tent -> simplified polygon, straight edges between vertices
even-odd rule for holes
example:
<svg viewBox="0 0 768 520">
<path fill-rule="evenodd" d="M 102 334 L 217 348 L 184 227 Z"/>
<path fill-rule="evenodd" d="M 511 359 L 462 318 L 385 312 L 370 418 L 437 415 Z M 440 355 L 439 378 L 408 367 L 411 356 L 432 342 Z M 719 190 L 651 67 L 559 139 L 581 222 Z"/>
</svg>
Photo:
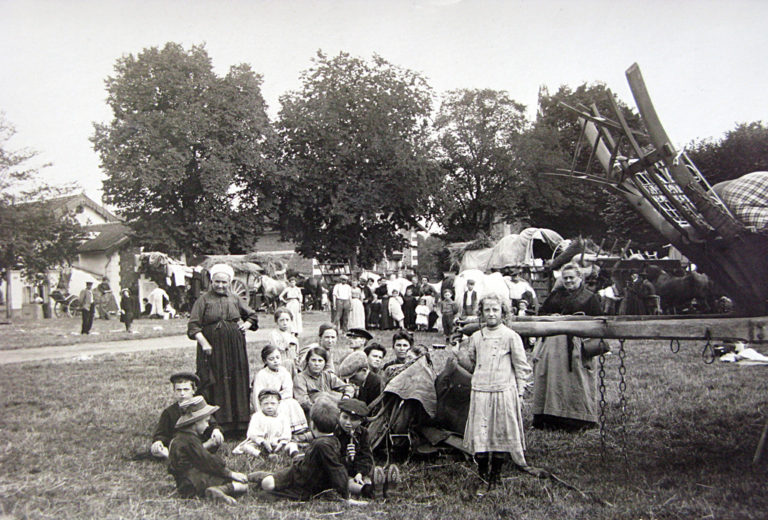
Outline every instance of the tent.
<svg viewBox="0 0 768 520">
<path fill-rule="evenodd" d="M 500 269 L 504 267 L 516 265 L 534 265 L 534 241 L 540 241 L 553 251 L 563 239 L 557 232 L 544 228 L 526 228 L 519 234 L 511 234 L 504 237 L 491 248 L 468 251 L 463 256 L 460 268 L 460 272 L 470 269 L 476 269 L 487 272 L 493 269 Z"/>
</svg>

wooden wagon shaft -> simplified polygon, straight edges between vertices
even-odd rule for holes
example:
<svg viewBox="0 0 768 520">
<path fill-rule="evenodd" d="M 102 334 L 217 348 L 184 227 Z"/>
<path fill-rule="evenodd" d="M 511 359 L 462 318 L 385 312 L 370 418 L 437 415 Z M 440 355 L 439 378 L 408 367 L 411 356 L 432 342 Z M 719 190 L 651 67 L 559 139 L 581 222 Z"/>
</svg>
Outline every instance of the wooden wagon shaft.
<svg viewBox="0 0 768 520">
<path fill-rule="evenodd" d="M 522 335 L 540 337 L 568 334 L 588 338 L 623 339 L 669 339 L 692 340 L 741 340 L 753 343 L 768 343 L 768 316 L 749 318 L 727 318 L 717 317 L 688 319 L 649 317 L 643 320 L 636 316 L 631 319 L 617 319 L 612 317 L 560 316 L 545 316 L 541 317 L 519 318 L 506 323 L 509 328 Z"/>
</svg>

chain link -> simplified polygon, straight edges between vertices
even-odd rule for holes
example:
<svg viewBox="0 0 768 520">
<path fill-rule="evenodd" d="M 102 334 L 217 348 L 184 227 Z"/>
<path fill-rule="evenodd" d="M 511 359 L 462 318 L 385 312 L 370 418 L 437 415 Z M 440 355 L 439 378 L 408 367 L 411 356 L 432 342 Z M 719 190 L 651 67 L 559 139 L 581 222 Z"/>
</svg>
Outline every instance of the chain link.
<svg viewBox="0 0 768 520">
<path fill-rule="evenodd" d="M 606 401 L 605 396 L 606 392 L 605 379 L 605 355 L 600 353 L 599 360 L 599 392 L 600 396 L 599 405 L 600 410 L 599 421 L 601 452 L 601 457 L 605 459 L 606 451 L 606 428 L 605 426 L 606 418 L 605 414 L 606 410 Z"/>
<path fill-rule="evenodd" d="M 670 342 L 670 348 L 671 352 L 677 354 L 680 350 L 680 343 L 679 339 L 671 339 Z"/>
<path fill-rule="evenodd" d="M 626 383 L 626 360 L 625 339 L 619 339 L 619 382 L 618 386 L 619 394 L 620 419 L 619 430 L 621 441 L 621 449 L 624 459 L 625 465 L 625 469 L 628 469 L 628 459 L 626 445 L 627 400 L 626 395 L 627 384 Z"/>
</svg>

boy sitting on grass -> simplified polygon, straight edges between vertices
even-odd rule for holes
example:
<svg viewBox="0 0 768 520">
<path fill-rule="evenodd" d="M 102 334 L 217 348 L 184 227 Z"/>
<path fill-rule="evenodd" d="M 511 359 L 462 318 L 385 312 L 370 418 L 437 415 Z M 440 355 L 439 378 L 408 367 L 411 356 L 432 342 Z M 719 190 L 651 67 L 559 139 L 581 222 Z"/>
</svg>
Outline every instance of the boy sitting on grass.
<svg viewBox="0 0 768 520">
<path fill-rule="evenodd" d="M 150 448 L 150 452 L 153 457 L 159 459 L 167 459 L 169 454 L 168 449 L 169 444 L 175 433 L 176 424 L 182 414 L 180 403 L 193 397 L 200 381 L 196 374 L 188 372 L 174 373 L 170 378 L 172 385 L 175 402 L 163 411 L 153 434 L 153 443 Z M 223 433 L 212 416 L 209 421 L 210 425 L 204 436 L 206 440 L 202 446 L 214 453 L 224 441 Z"/>
<path fill-rule="evenodd" d="M 262 489 L 277 496 L 297 500 L 308 500 L 319 494 L 329 490 L 334 490 L 344 499 L 353 504 L 359 504 L 359 502 L 348 499 L 349 495 L 347 472 L 340 456 L 342 449 L 338 439 L 333 434 L 338 418 L 338 409 L 332 399 L 322 397 L 311 406 L 310 417 L 314 437 L 303 459 L 296 462 L 290 467 L 274 473 L 258 472 L 249 475 L 249 481 L 260 483 Z"/>
<path fill-rule="evenodd" d="M 248 475 L 229 470 L 221 457 L 211 453 L 204 447 L 201 439 L 203 434 L 208 428 L 211 415 L 217 411 L 220 407 L 208 405 L 202 396 L 196 396 L 181 403 L 183 413 L 176 423 L 177 432 L 170 443 L 169 452 L 169 472 L 174 476 L 179 494 L 182 498 L 205 497 L 231 505 L 238 503 L 233 497 L 243 494 L 248 490 Z"/>
<path fill-rule="evenodd" d="M 374 498 L 374 489 L 371 478 L 374 467 L 374 461 L 369 439 L 368 430 L 362 425 L 362 421 L 369 415 L 369 408 L 365 403 L 357 399 L 346 399 L 338 403 L 339 414 L 338 421 L 333 433 L 334 437 L 340 442 L 340 454 L 347 472 L 348 486 L 350 494 L 370 499 Z"/>
<path fill-rule="evenodd" d="M 280 393 L 272 389 L 262 389 L 258 395 L 259 409 L 252 415 L 245 440 L 236 447 L 233 453 L 245 453 L 257 457 L 263 452 L 267 455 L 270 460 L 276 460 L 279 453 L 286 452 L 292 459 L 299 453 L 297 444 L 291 441 L 292 435 L 290 419 L 286 413 L 279 413 Z"/>
</svg>

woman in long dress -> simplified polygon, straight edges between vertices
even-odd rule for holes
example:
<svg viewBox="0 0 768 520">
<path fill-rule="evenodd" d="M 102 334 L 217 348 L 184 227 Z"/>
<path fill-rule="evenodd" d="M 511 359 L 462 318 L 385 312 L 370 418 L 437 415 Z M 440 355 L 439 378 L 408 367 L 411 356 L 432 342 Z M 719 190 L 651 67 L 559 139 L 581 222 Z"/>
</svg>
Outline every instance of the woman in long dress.
<svg viewBox="0 0 768 520">
<path fill-rule="evenodd" d="M 224 432 L 246 430 L 250 421 L 249 366 L 246 349 L 245 330 L 258 328 L 258 319 L 256 313 L 248 307 L 244 301 L 228 290 L 234 275 L 232 268 L 224 264 L 216 264 L 209 270 L 211 277 L 211 289 L 199 297 L 192 307 L 188 324 L 187 336 L 197 341 L 197 374 L 200 379 L 199 393 L 204 396 L 207 402 L 221 407 L 215 415 Z"/>
<path fill-rule="evenodd" d="M 597 406 L 596 369 L 593 358 L 585 356 L 583 344 L 592 341 L 568 335 L 546 337 L 533 351 L 534 378 L 533 415 L 533 426 L 537 428 L 556 428 L 568 430 L 576 430 L 595 425 L 598 415 Z M 554 290 L 540 307 L 540 314 L 570 314 L 601 315 L 601 309 L 598 297 L 584 286 L 580 269 L 574 264 L 567 264 L 561 271 L 563 286 Z"/>
<path fill-rule="evenodd" d="M 288 285 L 279 296 L 279 299 L 284 303 L 286 308 L 290 311 L 293 317 L 293 321 L 291 325 L 291 332 L 298 336 L 302 333 L 303 326 L 302 317 L 303 294 L 300 288 L 296 286 L 296 277 L 290 277 L 289 280 Z"/>
<path fill-rule="evenodd" d="M 348 324 L 349 329 L 357 328 L 360 329 L 365 329 L 365 311 L 363 303 L 363 292 L 359 285 L 359 281 L 354 281 L 351 293 L 351 306 Z"/>
</svg>

